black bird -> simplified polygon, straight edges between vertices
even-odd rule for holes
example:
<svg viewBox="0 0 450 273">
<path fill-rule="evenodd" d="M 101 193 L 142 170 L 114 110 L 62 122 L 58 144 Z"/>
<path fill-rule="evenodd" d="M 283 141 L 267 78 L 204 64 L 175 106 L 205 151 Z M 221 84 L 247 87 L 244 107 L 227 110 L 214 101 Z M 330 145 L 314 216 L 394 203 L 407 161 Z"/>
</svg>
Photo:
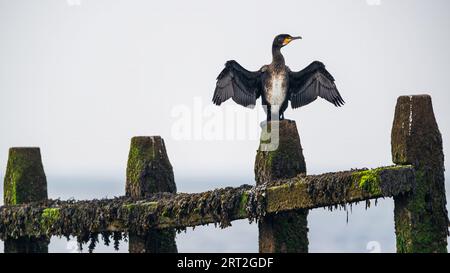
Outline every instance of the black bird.
<svg viewBox="0 0 450 273">
<path fill-rule="evenodd" d="M 301 39 L 301 37 L 296 37 L 286 34 L 282 34 L 275 37 L 272 46 L 272 63 L 268 65 L 264 65 L 260 70 L 254 72 L 246 70 L 240 64 L 233 60 L 226 62 L 225 67 L 217 78 L 217 83 L 213 98 L 214 104 L 219 105 L 230 98 L 240 105 L 247 107 L 254 107 L 257 99 L 261 96 L 264 109 L 267 115 L 267 121 L 273 119 L 284 119 L 284 112 L 288 105 L 290 99 L 292 109 L 301 107 L 306 105 L 321 97 L 332 103 L 336 106 L 341 106 L 345 103 L 335 85 L 333 76 L 326 70 L 324 64 L 316 60 L 304 69 L 298 72 L 293 72 L 285 64 L 284 58 L 280 50 L 289 43 L 294 40 Z"/>
</svg>

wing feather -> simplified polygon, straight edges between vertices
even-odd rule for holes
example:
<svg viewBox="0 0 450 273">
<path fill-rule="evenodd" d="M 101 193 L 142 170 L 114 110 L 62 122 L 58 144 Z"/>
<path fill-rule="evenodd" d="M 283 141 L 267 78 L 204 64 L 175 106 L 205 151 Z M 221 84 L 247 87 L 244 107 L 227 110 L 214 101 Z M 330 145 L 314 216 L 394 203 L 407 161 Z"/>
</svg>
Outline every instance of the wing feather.
<svg viewBox="0 0 450 273">
<path fill-rule="evenodd" d="M 256 104 L 256 100 L 261 94 L 261 71 L 252 72 L 247 70 L 237 63 L 237 62 L 233 60 L 227 62 L 224 69 L 221 72 L 217 78 L 216 88 L 212 99 L 214 104 L 219 105 L 231 98 L 237 103 L 243 106 L 253 106 Z"/>
<path fill-rule="evenodd" d="M 323 98 L 338 107 L 342 106 L 345 103 L 335 85 L 333 76 L 326 70 L 324 65 L 320 62 L 316 61 L 301 71 L 297 72 L 290 72 L 289 77 L 290 75 L 289 90 L 292 109 L 304 106 L 314 101 L 319 97 Z"/>
</svg>

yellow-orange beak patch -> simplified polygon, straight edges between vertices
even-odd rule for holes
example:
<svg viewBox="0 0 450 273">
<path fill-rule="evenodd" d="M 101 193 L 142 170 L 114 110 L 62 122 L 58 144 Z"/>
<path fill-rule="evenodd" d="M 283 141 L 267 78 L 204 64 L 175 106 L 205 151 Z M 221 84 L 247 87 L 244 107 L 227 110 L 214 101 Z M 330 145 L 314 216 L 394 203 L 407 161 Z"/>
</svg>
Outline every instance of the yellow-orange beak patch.
<svg viewBox="0 0 450 273">
<path fill-rule="evenodd" d="M 292 41 L 292 39 L 288 37 L 289 38 L 285 38 L 283 41 L 283 46 L 286 45 Z"/>
</svg>

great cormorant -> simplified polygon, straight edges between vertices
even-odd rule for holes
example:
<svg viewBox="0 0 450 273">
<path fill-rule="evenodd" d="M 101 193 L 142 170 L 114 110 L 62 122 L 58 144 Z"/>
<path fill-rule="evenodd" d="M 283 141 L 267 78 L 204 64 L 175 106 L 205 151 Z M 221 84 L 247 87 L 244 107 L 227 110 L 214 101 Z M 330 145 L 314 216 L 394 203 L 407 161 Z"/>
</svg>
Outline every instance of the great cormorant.
<svg viewBox="0 0 450 273">
<path fill-rule="evenodd" d="M 301 39 L 301 37 L 296 37 L 286 34 L 281 34 L 275 37 L 272 46 L 272 63 L 268 65 L 264 65 L 260 70 L 253 72 L 247 70 L 233 60 L 226 62 L 225 67 L 217 78 L 217 83 L 213 98 L 213 102 L 218 105 L 231 98 L 237 103 L 246 107 L 252 107 L 256 104 L 256 100 L 261 96 L 264 109 L 267 115 L 267 122 L 274 118 L 284 119 L 284 112 L 288 105 L 290 99 L 292 109 L 301 107 L 306 105 L 321 97 L 332 103 L 336 106 L 341 106 L 345 103 L 335 85 L 333 76 L 326 70 L 324 64 L 316 60 L 304 69 L 298 72 L 293 72 L 285 64 L 284 58 L 280 50 L 289 43 L 294 40 Z"/>
</svg>

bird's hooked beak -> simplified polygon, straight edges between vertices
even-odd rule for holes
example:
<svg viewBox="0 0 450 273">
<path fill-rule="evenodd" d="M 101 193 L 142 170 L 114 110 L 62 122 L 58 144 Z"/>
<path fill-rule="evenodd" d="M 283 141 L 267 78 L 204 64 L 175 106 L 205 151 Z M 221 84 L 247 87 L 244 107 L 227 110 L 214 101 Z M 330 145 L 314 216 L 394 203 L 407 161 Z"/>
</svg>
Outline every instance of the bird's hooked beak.
<svg viewBox="0 0 450 273">
<path fill-rule="evenodd" d="M 285 38 L 283 42 L 283 46 L 287 45 L 288 44 L 292 41 L 295 40 L 302 39 L 302 37 L 300 36 L 291 37 L 293 36 Z"/>
</svg>

